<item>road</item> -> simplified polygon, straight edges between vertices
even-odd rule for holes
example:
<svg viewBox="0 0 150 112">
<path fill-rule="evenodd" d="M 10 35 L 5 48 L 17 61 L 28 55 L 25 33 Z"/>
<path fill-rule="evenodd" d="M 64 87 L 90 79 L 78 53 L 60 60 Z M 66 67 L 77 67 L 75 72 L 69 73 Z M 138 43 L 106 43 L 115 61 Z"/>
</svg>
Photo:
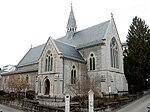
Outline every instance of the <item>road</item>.
<svg viewBox="0 0 150 112">
<path fill-rule="evenodd" d="M 2 111 L 3 112 L 23 112 L 23 111 L 15 109 L 2 105 L 0 105 L 0 112 Z"/>
<path fill-rule="evenodd" d="M 123 108 L 115 112 L 148 112 L 148 111 L 147 107 L 150 106 L 150 94 L 147 95 L 133 102 L 127 106 L 126 106 Z"/>
</svg>

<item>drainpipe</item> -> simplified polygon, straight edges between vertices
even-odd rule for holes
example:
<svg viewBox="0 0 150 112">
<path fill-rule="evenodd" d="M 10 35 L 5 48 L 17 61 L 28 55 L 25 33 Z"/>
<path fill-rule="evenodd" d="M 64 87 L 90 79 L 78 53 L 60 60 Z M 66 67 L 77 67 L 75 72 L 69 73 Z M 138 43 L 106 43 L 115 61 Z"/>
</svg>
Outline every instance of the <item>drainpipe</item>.
<svg viewBox="0 0 150 112">
<path fill-rule="evenodd" d="M 62 57 L 63 61 L 63 77 L 62 88 L 62 92 L 64 95 L 64 57 Z"/>
</svg>

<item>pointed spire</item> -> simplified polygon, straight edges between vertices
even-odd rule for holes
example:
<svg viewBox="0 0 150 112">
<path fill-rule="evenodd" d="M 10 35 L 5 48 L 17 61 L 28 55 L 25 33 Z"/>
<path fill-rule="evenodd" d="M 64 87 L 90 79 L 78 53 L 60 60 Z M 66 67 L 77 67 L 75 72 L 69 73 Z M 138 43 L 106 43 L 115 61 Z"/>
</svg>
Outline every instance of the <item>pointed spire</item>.
<svg viewBox="0 0 150 112">
<path fill-rule="evenodd" d="M 67 31 L 76 31 L 77 25 L 76 26 L 76 21 L 74 15 L 72 3 L 71 1 L 71 9 L 68 21 L 67 27 Z"/>
</svg>

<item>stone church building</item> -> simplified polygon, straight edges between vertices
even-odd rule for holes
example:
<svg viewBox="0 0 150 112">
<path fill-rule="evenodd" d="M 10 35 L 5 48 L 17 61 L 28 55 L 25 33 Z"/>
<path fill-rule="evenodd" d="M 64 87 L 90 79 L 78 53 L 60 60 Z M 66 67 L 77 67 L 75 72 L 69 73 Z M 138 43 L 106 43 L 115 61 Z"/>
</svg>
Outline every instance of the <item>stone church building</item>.
<svg viewBox="0 0 150 112">
<path fill-rule="evenodd" d="M 63 96 L 64 94 L 69 92 L 67 85 L 72 86 L 77 85 L 78 82 L 85 82 L 89 80 L 94 83 L 95 87 L 102 92 L 107 94 L 110 92 L 114 93 L 118 93 L 118 91 L 128 91 L 128 85 L 124 74 L 123 63 L 123 52 L 121 42 L 117 30 L 114 19 L 112 14 L 110 20 L 104 22 L 82 30 L 77 32 L 77 25 L 72 6 L 68 20 L 66 35 L 60 38 L 56 39 L 52 39 L 52 37 L 49 37 L 46 43 L 32 48 L 29 50 L 18 64 L 17 69 L 13 72 L 1 75 L 6 78 L 10 75 L 18 75 L 23 76 L 29 80 L 27 81 L 31 84 L 31 89 L 34 89 L 39 96 Z M 82 95 L 82 86 L 80 89 Z M 5 80 L 4 84 L 8 82 Z M 87 82 L 87 86 L 89 86 Z"/>
</svg>

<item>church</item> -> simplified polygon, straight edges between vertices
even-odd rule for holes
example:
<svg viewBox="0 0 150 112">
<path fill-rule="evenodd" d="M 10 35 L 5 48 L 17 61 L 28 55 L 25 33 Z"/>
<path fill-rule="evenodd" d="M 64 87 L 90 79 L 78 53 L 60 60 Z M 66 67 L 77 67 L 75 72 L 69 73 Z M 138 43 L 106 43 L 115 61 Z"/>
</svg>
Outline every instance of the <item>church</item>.
<svg viewBox="0 0 150 112">
<path fill-rule="evenodd" d="M 78 94 L 82 94 L 85 86 L 88 86 L 91 90 L 93 86 L 89 85 L 92 84 L 100 92 L 107 94 L 110 92 L 117 94 L 120 91 L 128 91 L 128 85 L 124 74 L 123 63 L 123 52 L 121 42 L 117 30 L 114 19 L 112 13 L 110 20 L 101 23 L 85 29 L 77 31 L 77 25 L 72 6 L 71 7 L 70 15 L 68 19 L 66 35 L 57 39 L 53 39 L 52 37 L 49 37 L 46 43 L 32 48 L 28 51 L 19 63 L 18 62 L 17 69 L 13 72 L 11 72 L 6 74 L 2 74 L 2 77 L 9 77 L 11 73 L 11 75 L 16 75 L 23 76 L 27 79 L 30 84 L 30 89 L 35 90 L 38 96 L 56 96 L 60 97 L 66 95 L 64 94 L 68 93 L 72 95 L 76 95 L 75 94 L 70 87 L 80 86 Z M 4 85 L 5 90 L 10 89 L 6 85 L 7 81 L 5 81 L 3 87 Z"/>
</svg>

